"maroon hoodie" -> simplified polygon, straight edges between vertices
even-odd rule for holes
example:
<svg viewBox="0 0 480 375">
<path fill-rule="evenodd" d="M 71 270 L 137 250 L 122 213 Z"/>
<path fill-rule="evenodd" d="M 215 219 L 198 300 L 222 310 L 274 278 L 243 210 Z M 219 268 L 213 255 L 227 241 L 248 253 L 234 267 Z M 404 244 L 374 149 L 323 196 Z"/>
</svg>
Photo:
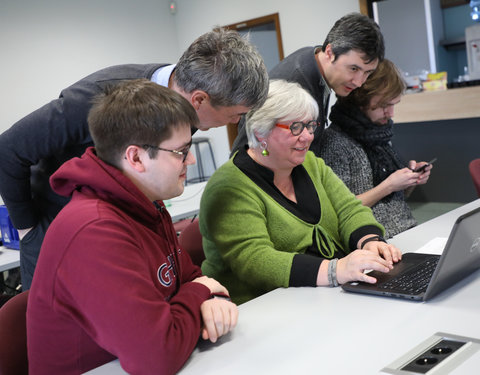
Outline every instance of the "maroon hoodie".
<svg viewBox="0 0 480 375">
<path fill-rule="evenodd" d="M 193 265 L 187 253 L 180 250 L 170 217 L 162 202 L 151 202 L 122 172 L 98 159 L 93 148 L 89 148 L 81 158 L 74 158 L 62 165 L 51 178 L 52 188 L 59 194 L 73 197 L 50 226 L 43 243 L 29 296 L 27 316 L 29 368 L 31 374 L 80 374 L 118 357 L 124 370 L 132 374 L 170 374 L 178 371 L 192 352 L 199 338 L 201 327 L 200 305 L 210 297 L 209 289 L 202 284 L 190 282 L 201 274 L 200 269 Z"/>
</svg>

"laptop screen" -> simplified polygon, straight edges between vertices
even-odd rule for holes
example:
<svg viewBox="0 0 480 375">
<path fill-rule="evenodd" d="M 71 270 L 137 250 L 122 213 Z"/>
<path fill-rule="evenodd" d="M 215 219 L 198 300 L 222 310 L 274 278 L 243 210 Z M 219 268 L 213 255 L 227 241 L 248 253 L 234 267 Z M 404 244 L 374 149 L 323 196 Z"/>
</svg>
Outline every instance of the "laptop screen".
<svg viewBox="0 0 480 375">
<path fill-rule="evenodd" d="M 476 209 L 458 218 L 448 240 L 441 258 L 433 276 L 425 295 L 425 300 L 431 298 L 443 290 L 451 286 L 471 273 L 480 268 L 480 209 Z"/>
</svg>

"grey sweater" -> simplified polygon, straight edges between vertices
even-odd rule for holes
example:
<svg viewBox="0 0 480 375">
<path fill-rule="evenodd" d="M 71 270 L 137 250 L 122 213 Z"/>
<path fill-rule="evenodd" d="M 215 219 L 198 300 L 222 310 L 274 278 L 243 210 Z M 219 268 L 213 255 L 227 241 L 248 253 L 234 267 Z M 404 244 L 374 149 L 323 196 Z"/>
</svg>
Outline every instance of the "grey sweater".
<svg viewBox="0 0 480 375">
<path fill-rule="evenodd" d="M 374 188 L 372 168 L 365 151 L 359 143 L 333 124 L 329 128 L 325 130 L 322 139 L 322 144 L 320 150 L 320 155 L 324 160 L 343 181 L 356 196 L 367 191 Z M 403 191 L 399 191 L 391 194 L 378 202 L 371 208 L 375 217 L 385 228 L 386 232 L 386 238 L 391 237 L 416 225 L 416 221 L 413 217 L 410 209 L 405 200 L 405 196 Z"/>
<path fill-rule="evenodd" d="M 82 79 L 62 91 L 59 97 L 20 120 L 0 136 L 0 193 L 15 227 L 21 229 L 37 225 L 41 217 L 48 216 L 54 217 L 68 201 L 65 197 L 61 197 L 53 192 L 49 184 L 49 176 L 64 162 L 72 158 L 81 156 L 86 148 L 94 144 L 88 130 L 87 118 L 94 96 L 102 92 L 105 87 L 126 80 L 142 78 L 150 78 L 155 71 L 166 64 L 128 64 L 105 68 Z"/>
</svg>

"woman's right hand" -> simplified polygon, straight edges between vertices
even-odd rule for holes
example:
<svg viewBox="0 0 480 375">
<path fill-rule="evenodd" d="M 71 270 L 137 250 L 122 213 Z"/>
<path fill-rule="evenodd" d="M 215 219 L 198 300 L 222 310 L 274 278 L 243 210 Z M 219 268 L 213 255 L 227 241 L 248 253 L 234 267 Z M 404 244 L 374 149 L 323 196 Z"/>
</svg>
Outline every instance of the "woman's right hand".
<svg viewBox="0 0 480 375">
<path fill-rule="evenodd" d="M 370 251 L 364 250 L 355 250 L 345 257 L 338 260 L 337 265 L 337 270 L 336 272 L 338 283 L 341 284 L 352 281 L 361 281 L 369 283 L 376 283 L 376 279 L 363 272 L 366 270 L 373 270 L 388 273 L 393 266 L 387 261 L 380 256 Z"/>
</svg>

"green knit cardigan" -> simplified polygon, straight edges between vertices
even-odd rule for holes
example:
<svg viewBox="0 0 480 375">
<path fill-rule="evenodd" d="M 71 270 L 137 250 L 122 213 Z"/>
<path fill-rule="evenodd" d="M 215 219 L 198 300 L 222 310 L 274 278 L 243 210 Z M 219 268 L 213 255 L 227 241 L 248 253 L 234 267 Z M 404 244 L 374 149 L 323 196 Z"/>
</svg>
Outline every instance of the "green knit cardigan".
<svg viewBox="0 0 480 375">
<path fill-rule="evenodd" d="M 370 225 L 376 226 L 383 232 L 383 227 L 375 220 L 370 208 L 363 206 L 325 163 L 311 152 L 308 152 L 303 165 L 313 182 L 320 200 L 321 210 L 320 221 L 316 224 L 307 223 L 294 215 L 275 201 L 238 168 L 233 164 L 233 158 L 218 169 L 210 179 L 202 196 L 200 208 L 200 228 L 203 238 L 203 246 L 206 258 L 202 265 L 202 270 L 205 275 L 214 278 L 227 287 L 234 302 L 242 303 L 278 287 L 288 287 L 293 258 L 297 254 L 303 254 L 312 243 L 313 234 L 315 230 L 317 241 L 327 238 L 327 243 L 319 244 L 318 248 L 332 249 L 321 253 L 324 258 L 332 258 L 336 243 L 348 253 L 353 250 L 348 248 L 350 235 L 359 228 Z"/>
</svg>

